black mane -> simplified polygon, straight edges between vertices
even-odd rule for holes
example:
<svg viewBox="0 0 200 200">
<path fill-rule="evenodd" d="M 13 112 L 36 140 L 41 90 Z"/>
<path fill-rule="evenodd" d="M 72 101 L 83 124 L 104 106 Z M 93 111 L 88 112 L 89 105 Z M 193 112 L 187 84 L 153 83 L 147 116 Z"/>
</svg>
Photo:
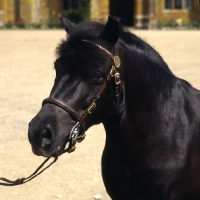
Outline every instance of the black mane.
<svg viewBox="0 0 200 200">
<path fill-rule="evenodd" d="M 59 57 L 66 55 L 67 50 L 69 50 L 67 46 L 71 45 L 70 46 L 72 49 L 77 47 L 77 46 L 82 40 L 87 39 L 93 40 L 99 37 L 104 29 L 105 25 L 97 22 L 82 22 L 74 27 L 73 29 L 69 31 L 68 35 L 67 40 L 62 40 L 62 42 L 57 46 L 56 51 L 56 55 Z M 124 30 L 122 26 L 120 24 L 120 34 L 119 38 L 126 44 L 133 49 L 135 49 L 152 54 L 156 55 L 159 59 L 162 59 L 158 53 L 148 44 L 143 40 L 134 34 L 128 31 L 129 30 Z M 110 44 L 105 44 L 108 45 Z"/>
<path fill-rule="evenodd" d="M 86 39 L 93 41 L 101 45 L 107 49 L 107 50 L 111 50 L 112 46 L 104 40 L 101 39 L 100 36 L 105 26 L 106 25 L 96 22 L 83 22 L 73 27 L 73 29 L 69 30 L 67 40 L 63 40 L 57 47 L 56 52 L 57 57 L 62 57 L 67 58 L 71 60 L 70 65 L 74 67 L 80 71 L 82 75 L 92 74 L 95 70 L 95 66 L 98 66 L 100 57 L 104 58 L 106 54 L 96 47 L 92 45 L 89 46 L 89 51 L 85 46 L 89 45 L 83 45 L 83 40 Z M 143 40 L 134 34 L 126 30 L 120 25 L 120 29 L 119 42 L 124 44 L 127 49 L 131 52 L 133 56 L 138 58 L 138 63 L 147 73 L 149 77 L 156 77 L 158 82 L 162 79 L 173 79 L 175 77 L 162 58 L 156 50 Z"/>
</svg>

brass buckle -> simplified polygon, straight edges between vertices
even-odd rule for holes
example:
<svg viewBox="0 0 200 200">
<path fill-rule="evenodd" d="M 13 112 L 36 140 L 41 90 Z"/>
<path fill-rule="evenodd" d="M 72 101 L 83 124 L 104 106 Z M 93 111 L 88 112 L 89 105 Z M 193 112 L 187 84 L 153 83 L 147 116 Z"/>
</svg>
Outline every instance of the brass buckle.
<svg viewBox="0 0 200 200">
<path fill-rule="evenodd" d="M 71 153 L 75 151 L 76 147 L 77 146 L 73 146 L 69 149 L 68 153 Z"/>
<path fill-rule="evenodd" d="M 86 135 L 87 134 L 85 134 L 81 135 L 81 136 L 77 138 L 77 141 L 80 143 L 85 139 Z"/>
<path fill-rule="evenodd" d="M 112 67 L 110 71 L 110 76 L 113 77 L 114 77 L 114 74 L 115 68 L 112 64 Z"/>
<path fill-rule="evenodd" d="M 91 106 L 89 107 L 87 112 L 89 113 L 87 114 L 91 114 L 92 112 L 96 107 L 96 103 L 93 102 Z"/>
<path fill-rule="evenodd" d="M 118 85 L 121 83 L 120 77 L 120 73 L 115 73 L 114 77 L 115 75 L 115 84 Z"/>
</svg>

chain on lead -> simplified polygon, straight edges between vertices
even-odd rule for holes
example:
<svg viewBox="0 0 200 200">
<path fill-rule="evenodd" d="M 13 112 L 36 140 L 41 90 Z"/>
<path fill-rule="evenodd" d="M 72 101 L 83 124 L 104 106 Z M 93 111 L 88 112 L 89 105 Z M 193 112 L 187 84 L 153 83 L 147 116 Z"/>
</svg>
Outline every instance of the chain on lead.
<svg viewBox="0 0 200 200">
<path fill-rule="evenodd" d="M 83 141 L 84 140 L 86 136 L 85 133 L 79 136 L 78 136 L 80 132 L 81 126 L 80 122 L 77 122 L 73 127 L 70 133 L 69 139 L 71 139 L 71 144 L 69 144 L 69 148 L 68 153 L 70 153 L 74 151 L 75 151 L 76 147 L 75 144 L 76 146 L 76 142 L 80 142 L 79 143 Z"/>
</svg>

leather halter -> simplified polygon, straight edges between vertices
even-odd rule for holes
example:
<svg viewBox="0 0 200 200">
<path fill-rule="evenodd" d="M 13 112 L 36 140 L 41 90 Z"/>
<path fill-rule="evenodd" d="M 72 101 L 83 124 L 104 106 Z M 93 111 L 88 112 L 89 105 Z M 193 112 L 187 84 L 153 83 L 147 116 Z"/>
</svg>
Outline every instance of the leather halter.
<svg viewBox="0 0 200 200">
<path fill-rule="evenodd" d="M 82 115 L 81 115 L 74 109 L 70 106 L 68 105 L 64 102 L 58 99 L 51 97 L 49 97 L 43 100 L 42 105 L 43 106 L 48 103 L 53 104 L 61 108 L 72 115 L 77 121 L 77 122 L 71 130 L 69 136 L 69 144 L 68 148 L 63 151 L 66 152 L 70 153 L 74 151 L 76 147 L 75 146 L 77 141 L 80 142 L 85 138 L 85 129 L 83 123 L 87 116 L 92 114 L 96 107 L 97 101 L 98 100 L 105 89 L 108 82 L 114 77 L 115 81 L 115 101 L 118 105 L 119 99 L 119 85 L 121 81 L 119 72 L 117 70 L 120 66 L 120 58 L 117 56 L 115 56 L 110 52 L 98 44 L 97 44 L 85 39 L 83 42 L 86 42 L 91 44 L 94 45 L 102 50 L 113 60 L 113 64 L 111 69 L 107 75 L 106 79 L 105 80 L 102 84 L 99 90 L 94 99 Z"/>
<path fill-rule="evenodd" d="M 109 57 L 113 60 L 113 64 L 111 69 L 108 74 L 105 81 L 103 82 L 99 91 L 92 102 L 91 103 L 85 111 L 83 115 L 81 115 L 75 110 L 64 102 L 55 98 L 50 97 L 43 100 L 42 105 L 42 106 L 48 103 L 53 104 L 60 107 L 73 116 L 77 121 L 77 122 L 73 127 L 70 132 L 69 137 L 69 146 L 62 153 L 62 154 L 66 152 L 70 153 L 74 151 L 76 147 L 75 148 L 76 141 L 81 142 L 85 137 L 83 123 L 85 119 L 89 114 L 90 116 L 96 107 L 96 103 L 99 98 L 105 89 L 108 82 L 114 77 L 115 81 L 115 101 L 117 105 L 119 102 L 119 85 L 121 81 L 119 72 L 117 72 L 117 68 L 121 67 L 120 66 L 120 60 L 118 56 L 115 56 L 107 50 L 101 46 L 88 40 L 84 40 L 82 41 L 87 42 L 96 46 L 108 54 Z M 20 178 L 14 181 L 7 179 L 3 177 L 0 177 L 1 183 L 0 181 L 0 185 L 7 186 L 14 186 L 18 185 L 23 184 L 30 181 L 39 175 L 57 161 L 58 157 L 57 156 L 53 158 L 55 159 L 47 166 L 45 168 L 44 166 L 48 161 L 51 157 L 48 157 L 31 175 L 26 178 Z M 82 127 L 82 131 L 81 133 L 81 129 Z"/>
</svg>

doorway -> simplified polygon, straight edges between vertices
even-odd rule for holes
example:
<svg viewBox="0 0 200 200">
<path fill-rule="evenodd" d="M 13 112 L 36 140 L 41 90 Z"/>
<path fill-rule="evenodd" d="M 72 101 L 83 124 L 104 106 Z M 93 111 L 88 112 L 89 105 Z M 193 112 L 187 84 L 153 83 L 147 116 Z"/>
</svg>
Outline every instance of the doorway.
<svg viewBox="0 0 200 200">
<path fill-rule="evenodd" d="M 20 15 L 20 4 L 19 0 L 15 0 L 15 22 L 19 22 L 18 21 L 21 16 Z"/>
<path fill-rule="evenodd" d="M 129 26 L 133 26 L 134 24 L 134 19 L 133 21 L 134 15 L 134 0 L 110 0 L 110 15 L 112 16 L 121 18 L 123 21 L 123 25 Z"/>
</svg>

